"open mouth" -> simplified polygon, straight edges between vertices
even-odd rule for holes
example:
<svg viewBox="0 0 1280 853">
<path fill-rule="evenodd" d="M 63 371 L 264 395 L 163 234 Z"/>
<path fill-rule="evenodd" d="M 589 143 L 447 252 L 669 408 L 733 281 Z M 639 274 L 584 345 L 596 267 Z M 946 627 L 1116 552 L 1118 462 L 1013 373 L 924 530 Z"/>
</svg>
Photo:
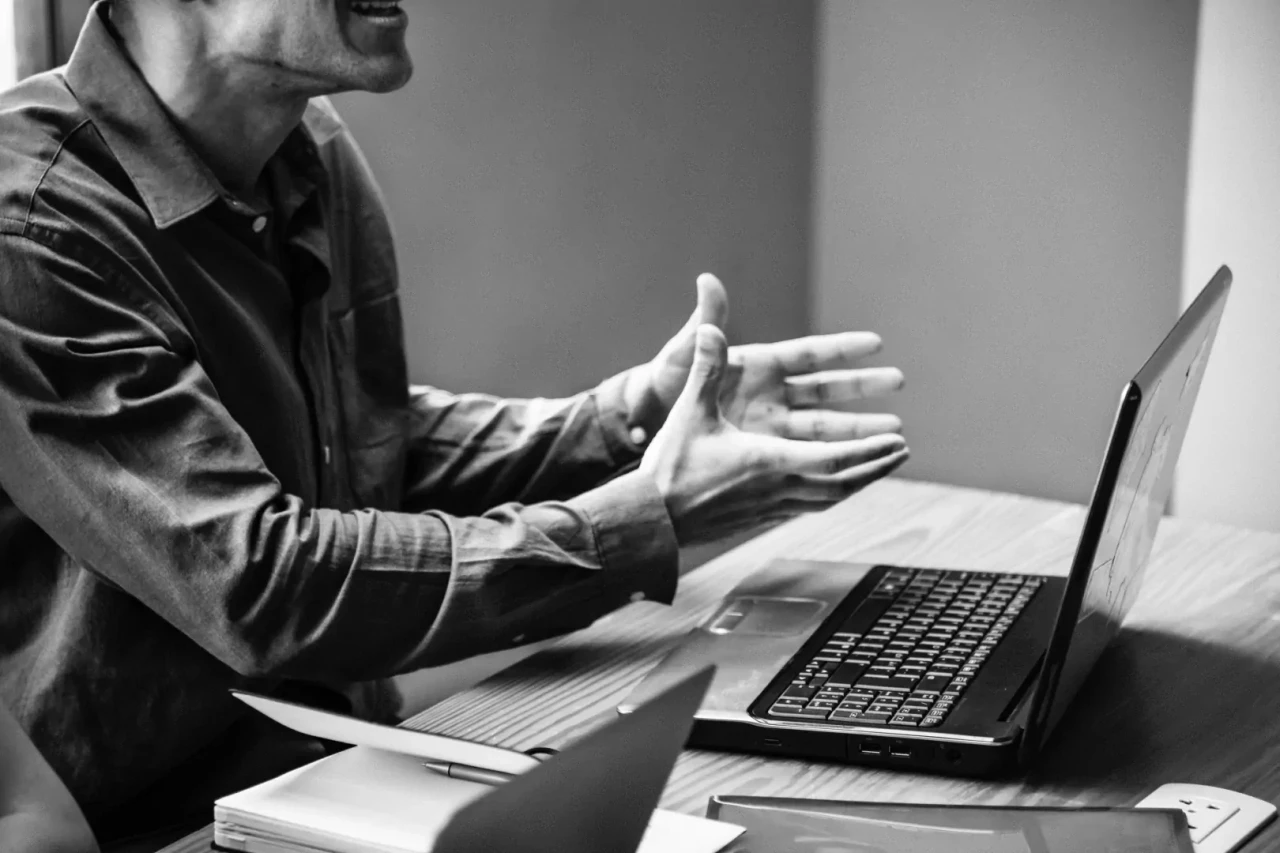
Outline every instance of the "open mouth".
<svg viewBox="0 0 1280 853">
<path fill-rule="evenodd" d="M 375 22 L 384 21 L 388 22 L 397 21 L 405 15 L 400 6 L 400 0 L 351 0 L 350 9 L 352 13 Z"/>
</svg>

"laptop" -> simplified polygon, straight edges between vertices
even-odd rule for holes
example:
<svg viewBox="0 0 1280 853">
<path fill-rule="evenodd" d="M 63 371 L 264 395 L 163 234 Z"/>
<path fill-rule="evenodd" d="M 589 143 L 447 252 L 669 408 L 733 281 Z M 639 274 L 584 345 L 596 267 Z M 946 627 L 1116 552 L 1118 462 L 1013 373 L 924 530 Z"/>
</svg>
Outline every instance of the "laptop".
<svg viewBox="0 0 1280 853">
<path fill-rule="evenodd" d="M 690 673 L 628 718 L 607 725 L 541 765 L 502 785 L 458 811 L 438 837 L 432 849 L 438 853 L 493 853 L 498 850 L 525 853 L 635 853 L 644 839 L 646 849 L 703 851 L 719 850 L 742 832 L 740 827 L 672 815 L 686 823 L 662 827 L 657 836 L 648 824 L 688 734 L 693 714 L 713 676 L 709 668 Z"/>
<path fill-rule="evenodd" d="M 317 737 L 331 736 L 358 745 L 216 801 L 212 849 L 229 853 L 409 853 L 430 850 L 436 853 L 541 853 L 546 850 L 561 853 L 717 853 L 742 833 L 742 827 L 656 808 L 713 672 L 710 667 L 690 674 L 627 717 L 618 718 L 544 761 L 517 751 L 374 723 L 237 690 L 234 695 L 283 726 Z M 454 768 L 490 774 L 488 783 L 453 775 Z M 424 758 L 451 766 L 447 774 L 425 766 Z"/>
<path fill-rule="evenodd" d="M 1038 753 L 1134 602 L 1172 486 L 1172 475 L 1231 284 L 1231 272 L 1225 265 L 1218 271 L 1124 389 L 1068 577 L 836 563 L 815 571 L 813 562 L 775 560 L 747 578 L 642 681 L 618 709 L 625 714 L 685 674 L 715 662 L 718 673 L 696 713 L 689 746 L 972 776 L 993 776 L 1026 766 Z"/>
</svg>

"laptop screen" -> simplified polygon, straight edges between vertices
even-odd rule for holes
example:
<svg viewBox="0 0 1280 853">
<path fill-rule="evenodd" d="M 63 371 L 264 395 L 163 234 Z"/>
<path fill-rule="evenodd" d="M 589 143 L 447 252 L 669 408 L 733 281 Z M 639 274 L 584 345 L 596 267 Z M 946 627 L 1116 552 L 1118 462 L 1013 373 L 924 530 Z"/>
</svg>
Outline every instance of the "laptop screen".
<svg viewBox="0 0 1280 853">
<path fill-rule="evenodd" d="M 1224 267 L 1204 289 L 1124 392 L 1117 417 L 1047 655 L 1046 677 L 1038 689 L 1052 691 L 1050 696 L 1036 695 L 1036 726 L 1040 728 L 1040 741 L 1053 729 L 1106 645 L 1114 638 L 1134 601 L 1172 489 L 1174 471 L 1230 285 L 1230 272 Z"/>
</svg>

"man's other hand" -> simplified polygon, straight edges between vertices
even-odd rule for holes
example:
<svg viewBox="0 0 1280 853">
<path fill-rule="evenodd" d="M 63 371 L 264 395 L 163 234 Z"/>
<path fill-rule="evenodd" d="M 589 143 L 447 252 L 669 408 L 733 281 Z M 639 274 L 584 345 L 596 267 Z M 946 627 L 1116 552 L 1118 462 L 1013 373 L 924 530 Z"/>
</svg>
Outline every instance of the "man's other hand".
<svg viewBox="0 0 1280 853">
<path fill-rule="evenodd" d="M 896 415 L 843 411 L 851 403 L 864 398 L 884 396 L 903 387 L 903 372 L 893 367 L 856 368 L 856 363 L 880 350 L 882 340 L 873 332 L 848 332 L 807 337 L 774 343 L 736 346 L 729 349 L 728 362 L 720 387 L 721 414 L 731 424 L 747 432 L 798 440 L 842 441 L 899 432 L 903 425 Z M 696 328 L 703 323 L 724 329 L 729 304 L 723 284 L 709 272 L 697 278 L 697 304 L 688 321 L 641 372 L 654 396 L 669 413 L 685 385 L 694 357 Z"/>
<path fill-rule="evenodd" d="M 729 419 L 721 401 L 735 398 L 724 391 L 730 372 L 728 347 L 721 329 L 706 323 L 695 325 L 691 358 L 685 381 L 663 426 L 644 453 L 640 468 L 654 478 L 672 519 L 676 535 L 682 545 L 713 540 L 760 525 L 828 507 L 896 469 L 909 455 L 902 436 L 890 433 L 816 441 L 796 440 L 815 436 L 802 434 L 790 439 L 778 433 L 799 431 L 779 428 L 766 433 L 745 431 Z M 846 432 L 856 436 L 859 430 L 847 427 Z"/>
</svg>

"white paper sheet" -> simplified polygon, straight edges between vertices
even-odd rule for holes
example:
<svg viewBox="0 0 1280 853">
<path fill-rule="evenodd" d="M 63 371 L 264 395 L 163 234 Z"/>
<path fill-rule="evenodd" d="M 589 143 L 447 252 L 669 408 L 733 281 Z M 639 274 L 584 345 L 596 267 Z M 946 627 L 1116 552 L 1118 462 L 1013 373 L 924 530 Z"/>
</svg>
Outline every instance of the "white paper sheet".
<svg viewBox="0 0 1280 853">
<path fill-rule="evenodd" d="M 219 800 L 215 805 L 215 842 L 221 847 L 258 853 L 314 850 L 338 853 L 430 853 L 435 838 L 459 808 L 492 790 L 487 786 L 449 778 L 423 767 L 420 757 L 358 746 L 326 758 L 259 785 Z M 743 832 L 738 826 L 656 809 L 640 846 L 640 853 L 715 853 Z"/>
<path fill-rule="evenodd" d="M 526 772 L 539 764 L 538 760 L 520 752 L 394 726 L 376 724 L 347 716 L 240 691 L 231 691 L 234 696 L 275 721 L 298 732 L 320 738 L 353 745 L 366 746 L 438 761 L 459 763 L 514 774 Z"/>
</svg>

